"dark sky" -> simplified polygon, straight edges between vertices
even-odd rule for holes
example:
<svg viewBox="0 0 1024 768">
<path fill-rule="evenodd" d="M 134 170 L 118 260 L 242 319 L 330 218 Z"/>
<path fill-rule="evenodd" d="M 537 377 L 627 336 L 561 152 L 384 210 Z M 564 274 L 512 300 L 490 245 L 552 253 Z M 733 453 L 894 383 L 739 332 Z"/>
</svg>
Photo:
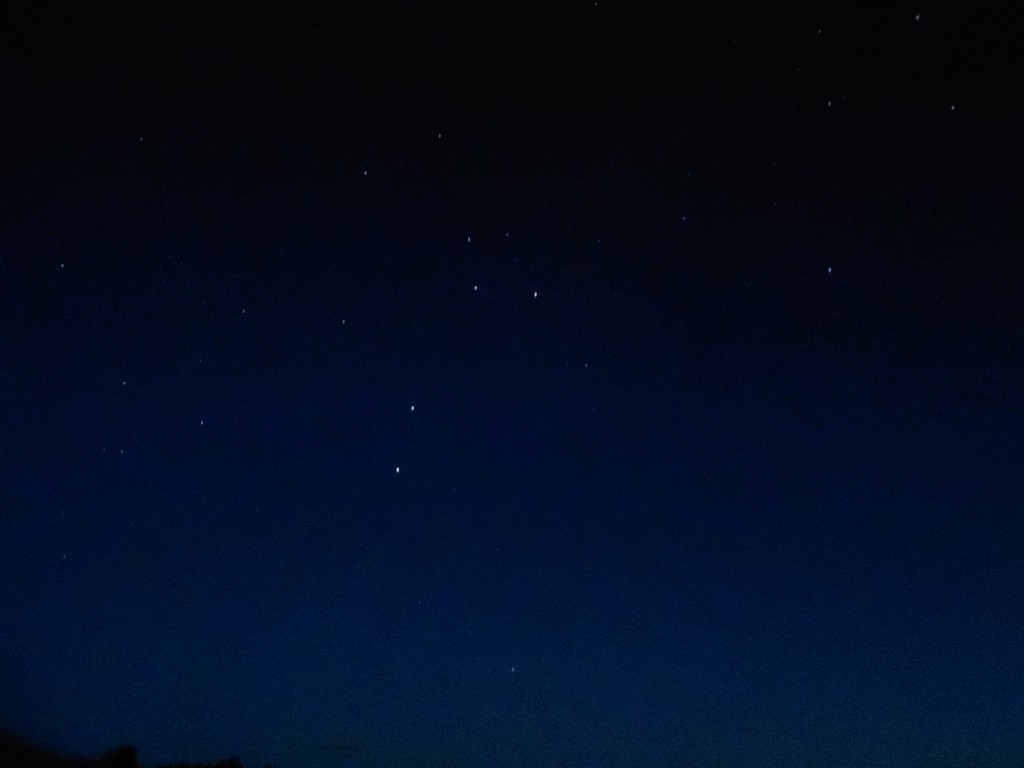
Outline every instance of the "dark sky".
<svg viewBox="0 0 1024 768">
<path fill-rule="evenodd" d="M 930 2 L 785 4 L 598 2 L 341 3 L 316 11 L 269 3 L 4 5 L 0 31 L 0 724 L 60 748 L 89 754 L 132 741 L 146 763 L 238 756 L 256 768 L 711 768 L 774 766 L 1019 766 L 1024 758 L 1024 379 L 1024 39 L 1007 19 L 965 2 L 955 11 Z"/>
</svg>

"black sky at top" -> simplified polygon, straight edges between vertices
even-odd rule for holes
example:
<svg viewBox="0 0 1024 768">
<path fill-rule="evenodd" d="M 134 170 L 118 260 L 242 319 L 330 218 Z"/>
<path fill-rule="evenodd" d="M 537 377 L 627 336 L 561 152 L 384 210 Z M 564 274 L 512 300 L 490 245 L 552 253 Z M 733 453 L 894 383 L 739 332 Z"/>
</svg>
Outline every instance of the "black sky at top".
<svg viewBox="0 0 1024 768">
<path fill-rule="evenodd" d="M 621 283 L 638 276 L 665 301 L 698 271 L 731 287 L 746 278 L 784 293 L 798 305 L 816 290 L 798 281 L 854 238 L 913 238 L 890 243 L 902 258 L 859 265 L 850 280 L 873 285 L 883 313 L 950 281 L 972 280 L 971 270 L 943 262 L 943 245 L 960 236 L 955 223 L 968 215 L 989 218 L 989 228 L 1006 227 L 1019 151 L 1013 139 L 1011 41 L 994 20 L 950 17 L 927 27 L 897 7 L 883 14 L 832 11 L 817 24 L 771 13 L 686 7 L 670 12 L 627 6 L 522 7 L 515 14 L 480 8 L 418 9 L 387 4 L 372 11 L 296 14 L 225 6 L 200 12 L 158 4 L 129 14 L 62 10 L 22 26 L 6 79 L 9 102 L 20 107 L 7 122 L 15 178 L 28 176 L 29 196 L 20 185 L 7 214 L 31 222 L 31 206 L 80 185 L 97 206 L 105 193 L 124 206 L 115 237 L 131 237 L 142 212 L 167 238 L 192 236 L 257 250 L 291 239 L 337 237 L 340 208 L 350 229 L 370 231 L 386 210 L 393 249 L 500 219 L 554 229 L 569 252 L 535 269 Z M 445 268 L 426 253 L 418 265 L 366 263 L 366 274 L 419 285 Z M 571 253 L 601 238 L 603 229 L 623 232 L 600 253 Z M 963 306 L 953 312 L 976 312 L 980 291 L 990 292 L 986 271 Z M 370 196 L 342 183 L 371 167 Z M 279 288 L 290 279 L 272 267 L 254 277 Z M 980 253 L 985 270 L 1005 267 L 1003 254 Z M 792 254 L 794 239 L 802 238 L 823 253 Z M 685 236 L 690 253 L 663 252 Z M 962 116 L 939 119 L 959 101 Z M 374 189 L 378 175 L 399 182 Z M 741 244 L 722 256 L 721 242 Z"/>
<path fill-rule="evenodd" d="M 160 4 L 131 14 L 61 11 L 24 26 L 6 80 L 18 117 L 7 121 L 16 170 L 45 157 L 56 177 L 38 181 L 57 186 L 85 173 L 89 185 L 138 194 L 136 205 L 173 211 L 207 208 L 202 235 L 216 239 L 218 229 L 266 243 L 294 216 L 305 216 L 309 237 L 328 236 L 345 191 L 335 180 L 370 167 L 400 178 L 402 190 L 385 190 L 396 241 L 457 224 L 467 199 L 484 208 L 474 214 L 508 219 L 508 209 L 543 224 L 565 218 L 565 236 L 582 239 L 602 221 L 636 227 L 635 237 L 679 237 L 669 214 L 699 206 L 705 238 L 741 237 L 751 218 L 783 206 L 780 238 L 809 225 L 847 232 L 980 213 L 1003 223 L 1014 185 L 1012 38 L 994 20 L 948 17 L 926 29 L 908 13 L 833 12 L 816 24 L 772 13 L 687 7 L 670 12 L 632 7 L 522 7 L 514 14 L 482 8 L 417 9 L 386 4 L 374 11 L 296 14 L 223 6 L 200 13 Z M 759 278 L 785 285 L 793 256 L 772 254 L 713 259 L 704 250 L 689 259 L 726 273 L 757 269 Z M 643 264 L 652 282 L 673 278 L 687 268 L 674 253 L 667 263 Z M 384 207 L 377 198 L 349 216 L 371 222 Z M 937 120 L 959 100 L 963 120 Z M 895 276 L 883 263 L 881 281 L 928 278 Z M 136 134 L 151 146 L 130 147 Z M 653 234 L 645 216 L 662 225 Z M 446 147 L 431 146 L 439 132 Z M 572 217 L 560 208 L 572 200 Z"/>
</svg>

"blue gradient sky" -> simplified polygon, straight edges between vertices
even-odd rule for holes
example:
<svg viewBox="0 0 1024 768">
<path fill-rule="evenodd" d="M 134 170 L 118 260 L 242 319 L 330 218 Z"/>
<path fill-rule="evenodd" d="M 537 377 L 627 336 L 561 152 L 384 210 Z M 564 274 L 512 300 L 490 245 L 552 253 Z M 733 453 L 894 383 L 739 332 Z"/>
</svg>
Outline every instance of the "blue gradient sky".
<svg viewBox="0 0 1024 768">
<path fill-rule="evenodd" d="M 0 93 L 14 109 L 0 128 L 8 168 L 0 186 L 0 724 L 59 748 L 90 754 L 132 741 L 146 764 L 240 756 L 247 766 L 624 768 L 628 766 L 1018 765 L 1024 753 L 1021 434 L 1022 312 L 1019 115 L 1010 106 L 1020 70 L 1014 42 L 995 20 L 898 4 L 887 11 L 742 12 L 731 7 L 674 10 L 603 2 L 499 10 L 459 3 L 284 13 L 253 4 L 9 14 Z"/>
</svg>

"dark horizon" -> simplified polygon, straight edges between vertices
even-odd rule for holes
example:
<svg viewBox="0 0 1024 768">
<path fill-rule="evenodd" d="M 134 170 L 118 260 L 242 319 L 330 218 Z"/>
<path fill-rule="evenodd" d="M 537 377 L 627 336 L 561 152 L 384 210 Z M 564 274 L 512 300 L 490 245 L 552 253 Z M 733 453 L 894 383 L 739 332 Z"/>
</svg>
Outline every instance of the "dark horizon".
<svg viewBox="0 0 1024 768">
<path fill-rule="evenodd" d="M 761 7 L 592 1 L 560 4 L 383 3 L 291 11 L 257 3 L 147 4 L 133 9 L 11 6 L 0 13 L 0 291 L 0 725 L 60 750 L 89 756 L 131 742 L 146 765 L 238 758 L 249 768 L 519 768 L 753 768 L 757 766 L 1019 766 L 1024 757 L 1024 524 L 1024 408 L 1024 131 L 1020 42 L 1012 25 L 979 9 L 919 5 Z"/>
<path fill-rule="evenodd" d="M 113 747 L 94 757 L 77 755 L 53 749 L 35 742 L 27 737 L 0 727 L 0 762 L 7 768 L 137 768 L 149 766 L 153 768 L 245 768 L 236 756 L 200 764 L 180 761 L 160 766 L 154 766 L 150 763 L 140 762 L 137 748 L 130 744 L 123 744 Z"/>
</svg>

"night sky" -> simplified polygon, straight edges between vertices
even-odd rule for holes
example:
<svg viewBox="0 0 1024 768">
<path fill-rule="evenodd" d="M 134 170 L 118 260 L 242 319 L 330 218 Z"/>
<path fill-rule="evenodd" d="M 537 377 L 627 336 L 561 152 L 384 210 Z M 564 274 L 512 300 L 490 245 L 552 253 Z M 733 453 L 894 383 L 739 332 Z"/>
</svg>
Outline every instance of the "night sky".
<svg viewBox="0 0 1024 768">
<path fill-rule="evenodd" d="M 1024 747 L 1024 36 L 1007 18 L 966 2 L 956 11 L 931 2 L 784 4 L 470 1 L 342 3 L 311 11 L 263 2 L 4 5 L 0 31 L 0 725 L 60 749 L 91 755 L 129 741 L 147 764 L 237 756 L 250 768 L 698 768 L 1022 765 Z"/>
</svg>

